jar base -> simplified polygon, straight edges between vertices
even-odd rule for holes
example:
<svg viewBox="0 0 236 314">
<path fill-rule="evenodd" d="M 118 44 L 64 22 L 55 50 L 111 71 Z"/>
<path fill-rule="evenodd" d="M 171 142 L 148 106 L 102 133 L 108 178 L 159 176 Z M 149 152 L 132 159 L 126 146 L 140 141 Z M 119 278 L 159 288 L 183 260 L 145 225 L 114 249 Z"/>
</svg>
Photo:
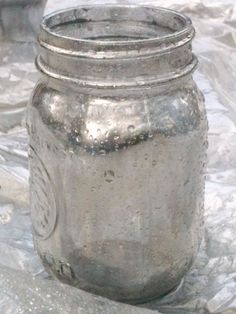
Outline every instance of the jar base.
<svg viewBox="0 0 236 314">
<path fill-rule="evenodd" d="M 179 277 L 180 279 L 175 281 L 172 285 L 168 285 L 171 287 L 165 291 L 161 294 L 159 290 L 153 291 L 152 294 L 150 290 L 142 299 L 141 293 L 132 298 L 125 298 L 124 295 L 117 293 L 117 295 L 113 293 L 109 295 L 109 294 L 104 292 L 105 289 L 100 291 L 87 286 L 89 285 L 84 284 L 79 280 L 75 274 L 73 269 L 69 263 L 64 262 L 61 260 L 54 259 L 51 255 L 50 257 L 45 255 L 43 256 L 39 254 L 41 258 L 43 264 L 48 273 L 53 277 L 66 284 L 73 286 L 77 288 L 88 292 L 95 295 L 101 296 L 114 301 L 134 305 L 140 305 L 148 308 L 148 304 L 154 301 L 157 302 L 167 295 L 169 296 L 174 293 L 181 288 L 183 281 L 184 271 Z"/>
<path fill-rule="evenodd" d="M 174 294 L 182 287 L 184 279 L 182 277 L 175 286 L 166 292 L 160 295 L 161 294 L 156 294 L 148 298 L 141 299 L 141 298 L 137 300 L 129 300 L 121 301 L 117 300 L 120 302 L 129 304 L 134 305 L 138 305 L 145 308 L 149 308 L 149 305 L 153 304 L 153 302 L 158 302 L 158 300 L 162 300 L 163 297 L 172 296 L 170 295 Z"/>
<path fill-rule="evenodd" d="M 182 278 L 173 288 L 166 292 L 162 295 L 156 296 L 158 297 L 153 297 L 149 299 L 145 299 L 143 302 L 139 301 L 136 303 L 131 303 L 134 305 L 140 305 L 142 307 L 146 308 L 150 308 L 153 304 L 153 302 L 157 303 L 157 305 L 159 300 L 160 302 L 163 298 L 168 297 L 170 297 L 176 293 L 177 293 L 178 290 L 181 289 L 182 286 L 184 281 L 184 278 Z"/>
</svg>

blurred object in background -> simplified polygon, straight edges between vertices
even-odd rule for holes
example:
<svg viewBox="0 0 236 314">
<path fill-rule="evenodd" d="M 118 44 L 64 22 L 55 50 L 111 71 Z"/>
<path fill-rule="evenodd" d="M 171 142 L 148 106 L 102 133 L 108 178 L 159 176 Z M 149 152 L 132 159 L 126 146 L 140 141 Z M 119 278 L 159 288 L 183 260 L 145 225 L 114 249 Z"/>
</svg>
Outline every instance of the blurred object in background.
<svg viewBox="0 0 236 314">
<path fill-rule="evenodd" d="M 14 41 L 19 42 L 31 42 L 36 40 L 37 35 L 39 28 L 40 23 L 43 13 L 46 2 L 46 0 L 0 0 L 0 40 Z"/>
<path fill-rule="evenodd" d="M 37 80 L 37 74 L 34 65 L 34 61 L 37 50 L 37 36 L 44 9 L 46 4 L 46 0 L 0 0 L 0 132 L 7 133 L 12 129 L 23 126 L 25 108 L 27 103 L 35 81 Z"/>
</svg>

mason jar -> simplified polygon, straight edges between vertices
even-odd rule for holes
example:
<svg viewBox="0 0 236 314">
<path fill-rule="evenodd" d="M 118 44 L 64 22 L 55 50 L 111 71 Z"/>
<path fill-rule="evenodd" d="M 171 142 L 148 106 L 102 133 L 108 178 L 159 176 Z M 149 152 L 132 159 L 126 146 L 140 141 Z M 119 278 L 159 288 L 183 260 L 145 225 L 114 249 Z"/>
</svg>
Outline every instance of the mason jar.
<svg viewBox="0 0 236 314">
<path fill-rule="evenodd" d="M 177 12 L 161 8 L 130 5 L 94 5 L 79 7 L 55 13 L 44 18 L 39 37 L 41 51 L 36 63 L 42 75 L 34 90 L 28 109 L 28 126 L 30 137 L 30 187 L 32 222 L 36 248 L 47 270 L 60 280 L 90 292 L 127 303 L 140 303 L 162 296 L 176 287 L 191 265 L 201 242 L 203 218 L 204 167 L 206 158 L 207 126 L 203 97 L 192 78 L 192 74 L 198 62 L 192 51 L 191 44 L 195 32 L 189 18 Z"/>
</svg>

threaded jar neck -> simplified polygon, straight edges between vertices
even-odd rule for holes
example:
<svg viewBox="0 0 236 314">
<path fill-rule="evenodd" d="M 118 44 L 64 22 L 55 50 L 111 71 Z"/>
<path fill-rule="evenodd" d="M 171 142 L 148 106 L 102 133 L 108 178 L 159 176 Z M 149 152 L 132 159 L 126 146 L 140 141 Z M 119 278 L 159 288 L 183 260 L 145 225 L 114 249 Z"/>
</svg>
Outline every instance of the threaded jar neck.
<svg viewBox="0 0 236 314">
<path fill-rule="evenodd" d="M 36 63 L 41 72 L 54 79 L 77 84 L 84 87 L 109 88 L 115 87 L 120 88 L 147 86 L 164 83 L 191 73 L 197 64 L 196 58 L 192 53 L 191 43 L 194 36 L 194 29 L 189 18 L 177 12 L 164 8 L 129 5 L 95 5 L 91 6 L 81 6 L 68 10 L 60 11 L 45 17 L 41 25 L 41 31 L 39 37 L 39 43 L 41 47 L 41 51 Z"/>
</svg>

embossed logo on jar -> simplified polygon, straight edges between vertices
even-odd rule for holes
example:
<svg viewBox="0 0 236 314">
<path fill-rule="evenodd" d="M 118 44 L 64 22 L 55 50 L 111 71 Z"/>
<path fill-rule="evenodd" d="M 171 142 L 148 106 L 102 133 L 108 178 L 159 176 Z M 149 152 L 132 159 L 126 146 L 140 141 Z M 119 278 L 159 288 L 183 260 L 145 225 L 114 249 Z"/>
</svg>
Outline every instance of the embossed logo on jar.
<svg viewBox="0 0 236 314">
<path fill-rule="evenodd" d="M 44 239 L 48 238 L 52 233 L 55 228 L 57 219 L 57 215 L 56 204 L 53 190 L 53 186 L 48 172 L 45 166 L 35 151 L 31 146 L 29 154 L 31 161 L 30 165 L 31 171 L 30 181 L 31 187 L 31 213 L 33 228 L 36 234 L 40 237 Z"/>
</svg>

